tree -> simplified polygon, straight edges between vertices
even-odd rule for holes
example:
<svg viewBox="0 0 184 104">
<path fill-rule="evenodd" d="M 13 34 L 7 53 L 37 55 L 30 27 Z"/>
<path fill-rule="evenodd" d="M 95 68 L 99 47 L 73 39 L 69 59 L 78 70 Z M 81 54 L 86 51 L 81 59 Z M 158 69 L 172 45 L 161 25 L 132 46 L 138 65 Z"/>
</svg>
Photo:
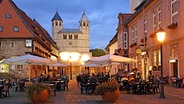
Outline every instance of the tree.
<svg viewBox="0 0 184 104">
<path fill-rule="evenodd" d="M 105 55 L 105 51 L 102 49 L 95 48 L 97 49 L 92 49 L 89 51 L 93 53 L 92 54 L 93 57 L 97 57 Z"/>
</svg>

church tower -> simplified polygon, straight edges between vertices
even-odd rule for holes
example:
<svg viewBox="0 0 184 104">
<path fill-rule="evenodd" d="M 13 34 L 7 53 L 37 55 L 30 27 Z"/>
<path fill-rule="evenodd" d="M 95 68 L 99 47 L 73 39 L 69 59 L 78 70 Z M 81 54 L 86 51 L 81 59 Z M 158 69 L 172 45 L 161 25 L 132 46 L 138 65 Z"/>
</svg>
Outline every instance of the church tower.
<svg viewBox="0 0 184 104">
<path fill-rule="evenodd" d="M 84 11 L 82 15 L 82 16 L 79 22 L 79 29 L 82 33 L 80 38 L 82 38 L 80 39 L 84 41 L 83 42 L 79 42 L 80 46 L 84 48 L 82 49 L 86 52 L 89 52 L 89 43 L 90 39 L 89 41 L 90 37 L 89 39 L 90 35 L 90 22 L 85 13 Z"/>
<path fill-rule="evenodd" d="M 52 21 L 52 35 L 53 39 L 57 39 L 58 38 L 57 35 L 60 30 L 62 30 L 62 26 L 63 22 L 58 12 L 58 10 L 57 10 L 55 15 L 54 16 L 51 21 Z"/>
<path fill-rule="evenodd" d="M 79 28 L 81 32 L 85 34 L 85 33 L 88 34 L 89 34 L 89 27 L 90 29 L 89 25 L 90 27 L 89 23 L 90 23 L 85 13 L 85 11 L 82 15 L 81 20 L 80 18 L 79 25 L 80 25 Z"/>
</svg>

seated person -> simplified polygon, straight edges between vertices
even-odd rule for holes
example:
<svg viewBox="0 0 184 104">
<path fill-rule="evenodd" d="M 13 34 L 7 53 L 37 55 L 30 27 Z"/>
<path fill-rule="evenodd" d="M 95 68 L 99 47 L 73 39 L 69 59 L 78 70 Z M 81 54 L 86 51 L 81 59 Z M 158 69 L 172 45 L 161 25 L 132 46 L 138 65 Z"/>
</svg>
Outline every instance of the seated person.
<svg viewBox="0 0 184 104">
<path fill-rule="evenodd" d="M 128 82 L 128 78 L 125 76 L 124 75 L 121 79 L 121 82 L 127 80 Z"/>
<path fill-rule="evenodd" d="M 134 80 L 133 74 L 132 76 L 131 74 L 128 80 L 128 82 L 132 82 L 130 81 Z"/>
</svg>

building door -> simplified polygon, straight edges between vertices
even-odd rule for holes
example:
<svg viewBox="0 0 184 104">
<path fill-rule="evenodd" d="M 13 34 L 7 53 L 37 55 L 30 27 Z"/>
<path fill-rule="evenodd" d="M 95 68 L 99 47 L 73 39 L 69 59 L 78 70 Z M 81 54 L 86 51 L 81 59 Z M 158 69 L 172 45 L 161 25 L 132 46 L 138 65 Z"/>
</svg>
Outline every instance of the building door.
<svg viewBox="0 0 184 104">
<path fill-rule="evenodd" d="M 172 64 L 172 68 L 173 70 L 172 73 L 173 71 L 173 76 L 178 77 L 178 61 L 176 59 L 176 62 Z"/>
</svg>

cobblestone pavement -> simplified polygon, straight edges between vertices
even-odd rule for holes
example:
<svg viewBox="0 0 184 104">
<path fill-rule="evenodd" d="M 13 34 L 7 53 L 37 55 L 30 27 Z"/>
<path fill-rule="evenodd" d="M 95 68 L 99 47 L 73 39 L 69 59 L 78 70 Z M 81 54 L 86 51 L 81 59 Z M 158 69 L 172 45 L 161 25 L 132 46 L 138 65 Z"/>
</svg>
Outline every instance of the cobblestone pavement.
<svg viewBox="0 0 184 104">
<path fill-rule="evenodd" d="M 167 97 L 163 99 L 159 98 L 159 93 L 154 94 L 140 95 L 130 94 L 126 94 L 126 91 L 121 91 L 120 97 L 119 98 L 117 104 L 184 104 L 184 88 L 176 88 L 168 86 L 165 86 L 165 97 Z M 58 91 L 56 92 L 56 96 L 51 96 L 51 97 L 46 104 L 107 104 L 102 100 L 100 95 L 96 95 L 92 94 L 93 95 L 80 94 L 80 90 L 76 83 L 75 79 L 69 82 L 69 90 L 63 91 Z M 12 89 L 11 87 L 10 97 L 6 97 L 0 98 L 0 104 L 32 104 L 31 102 L 26 96 L 25 92 L 15 92 L 13 87 Z"/>
</svg>

